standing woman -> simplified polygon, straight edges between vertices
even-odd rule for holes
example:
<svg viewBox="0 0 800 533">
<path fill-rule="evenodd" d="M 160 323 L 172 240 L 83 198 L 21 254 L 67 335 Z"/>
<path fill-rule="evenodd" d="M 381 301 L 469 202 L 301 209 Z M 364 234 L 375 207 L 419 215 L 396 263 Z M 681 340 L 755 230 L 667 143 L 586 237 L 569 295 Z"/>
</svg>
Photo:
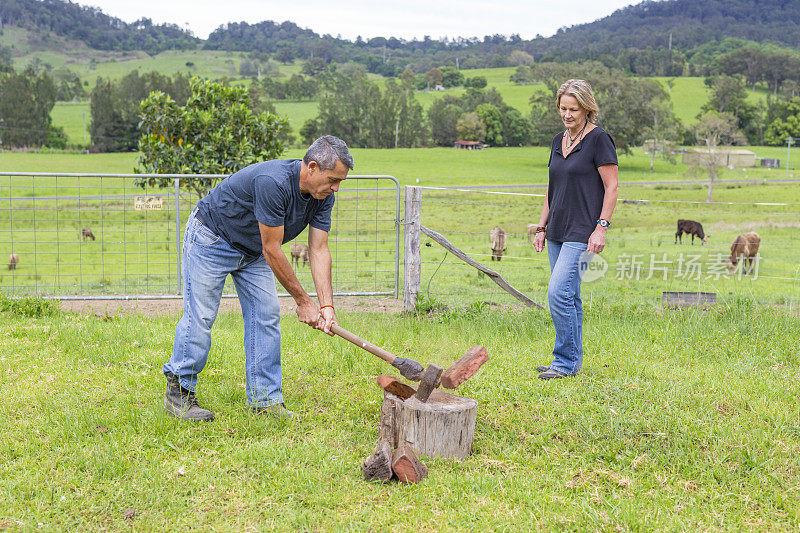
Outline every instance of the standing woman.
<svg viewBox="0 0 800 533">
<path fill-rule="evenodd" d="M 548 301 L 556 333 L 552 364 L 538 367 L 540 379 L 562 378 L 581 371 L 583 360 L 582 327 L 583 321 L 582 301 L 580 295 L 581 278 L 594 254 L 602 252 L 618 194 L 618 163 L 613 139 L 600 127 L 594 124 L 599 112 L 590 84 L 583 80 L 571 79 L 564 83 L 557 92 L 556 105 L 566 129 L 553 138 L 549 165 L 549 185 L 534 240 L 535 251 L 541 252 L 547 244 L 551 275 L 548 291 Z"/>
</svg>

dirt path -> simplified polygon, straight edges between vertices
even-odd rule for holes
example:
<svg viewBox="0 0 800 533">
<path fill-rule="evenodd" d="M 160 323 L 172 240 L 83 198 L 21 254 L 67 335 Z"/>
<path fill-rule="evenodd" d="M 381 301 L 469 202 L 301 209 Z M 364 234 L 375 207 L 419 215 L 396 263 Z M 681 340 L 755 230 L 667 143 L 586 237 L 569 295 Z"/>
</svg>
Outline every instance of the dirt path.
<svg viewBox="0 0 800 533">
<path fill-rule="evenodd" d="M 183 302 L 181 298 L 161 300 L 61 300 L 61 310 L 103 315 L 130 314 L 140 314 L 146 316 L 175 315 L 181 314 Z M 335 303 L 337 311 L 360 312 L 373 312 L 394 313 L 402 311 L 403 301 L 385 297 L 335 297 Z M 220 313 L 235 311 L 241 314 L 241 309 L 237 298 L 223 298 L 220 307 Z M 296 306 L 293 299 L 288 298 L 280 298 L 281 314 L 294 314 Z"/>
</svg>

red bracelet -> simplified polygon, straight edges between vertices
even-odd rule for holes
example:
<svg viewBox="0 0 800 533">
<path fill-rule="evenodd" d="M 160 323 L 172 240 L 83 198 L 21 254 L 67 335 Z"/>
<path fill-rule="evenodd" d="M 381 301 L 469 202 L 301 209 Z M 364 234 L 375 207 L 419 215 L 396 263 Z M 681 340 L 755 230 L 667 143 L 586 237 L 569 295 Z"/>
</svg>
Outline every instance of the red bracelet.
<svg viewBox="0 0 800 533">
<path fill-rule="evenodd" d="M 320 311 L 325 308 L 328 307 L 335 310 L 334 306 L 330 304 L 326 305 L 324 305 L 320 307 Z"/>
</svg>

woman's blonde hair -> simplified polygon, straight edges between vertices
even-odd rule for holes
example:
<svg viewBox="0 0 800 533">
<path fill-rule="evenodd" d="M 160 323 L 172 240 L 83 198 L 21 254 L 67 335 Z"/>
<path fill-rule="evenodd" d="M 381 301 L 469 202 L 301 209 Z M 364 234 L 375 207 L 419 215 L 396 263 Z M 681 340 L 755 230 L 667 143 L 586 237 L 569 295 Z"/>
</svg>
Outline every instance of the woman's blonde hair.
<svg viewBox="0 0 800 533">
<path fill-rule="evenodd" d="M 557 93 L 556 107 L 559 108 L 561 97 L 565 95 L 574 97 L 582 108 L 587 112 L 587 117 L 589 121 L 594 122 L 599 114 L 599 108 L 596 102 L 591 86 L 587 81 L 579 79 L 571 79 L 562 84 Z"/>
</svg>

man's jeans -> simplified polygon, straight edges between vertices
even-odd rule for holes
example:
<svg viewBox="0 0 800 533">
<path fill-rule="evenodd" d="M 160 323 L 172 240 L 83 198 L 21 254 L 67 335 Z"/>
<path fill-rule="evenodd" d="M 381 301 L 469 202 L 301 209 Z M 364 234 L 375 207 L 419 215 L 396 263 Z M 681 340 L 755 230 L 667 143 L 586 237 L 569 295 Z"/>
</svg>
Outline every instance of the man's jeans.
<svg viewBox="0 0 800 533">
<path fill-rule="evenodd" d="M 555 328 L 556 336 L 551 367 L 567 374 L 575 374 L 581 369 L 583 361 L 582 326 L 583 320 L 582 300 L 580 296 L 581 280 L 594 254 L 586 253 L 587 243 L 569 242 L 559 243 L 548 240 L 546 245 L 551 269 L 551 276 L 548 288 L 548 302 Z"/>
<path fill-rule="evenodd" d="M 176 375 L 184 388 L 194 391 L 199 374 L 206 364 L 211 344 L 211 329 L 217 314 L 225 280 L 228 274 L 232 276 L 242 309 L 245 329 L 244 344 L 246 359 L 246 394 L 251 405 L 266 406 L 282 402 L 280 346 L 280 308 L 273 274 L 263 256 L 254 257 L 244 256 L 199 221 L 193 212 L 186 224 L 183 249 L 183 316 L 177 325 L 172 357 L 162 370 Z"/>
</svg>

